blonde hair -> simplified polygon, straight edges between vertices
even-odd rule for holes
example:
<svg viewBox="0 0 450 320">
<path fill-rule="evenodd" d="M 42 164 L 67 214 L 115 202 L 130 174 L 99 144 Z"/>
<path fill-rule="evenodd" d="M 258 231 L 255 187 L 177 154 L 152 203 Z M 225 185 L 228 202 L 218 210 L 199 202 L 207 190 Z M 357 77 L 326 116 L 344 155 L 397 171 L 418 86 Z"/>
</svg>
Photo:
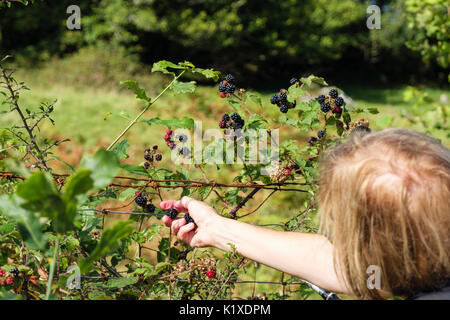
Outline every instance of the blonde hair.
<svg viewBox="0 0 450 320">
<path fill-rule="evenodd" d="M 320 230 L 334 244 L 334 257 L 336 272 L 358 297 L 365 299 L 381 299 L 380 291 L 368 288 L 367 281 L 369 276 L 366 272 L 370 265 L 378 266 L 381 273 L 381 290 L 397 296 L 406 296 L 438 286 L 439 282 L 450 276 L 450 151 L 435 140 L 415 131 L 400 129 L 388 129 L 380 132 L 365 134 L 353 134 L 349 141 L 332 148 L 321 161 L 320 167 L 319 200 L 319 207 L 321 214 Z"/>
</svg>

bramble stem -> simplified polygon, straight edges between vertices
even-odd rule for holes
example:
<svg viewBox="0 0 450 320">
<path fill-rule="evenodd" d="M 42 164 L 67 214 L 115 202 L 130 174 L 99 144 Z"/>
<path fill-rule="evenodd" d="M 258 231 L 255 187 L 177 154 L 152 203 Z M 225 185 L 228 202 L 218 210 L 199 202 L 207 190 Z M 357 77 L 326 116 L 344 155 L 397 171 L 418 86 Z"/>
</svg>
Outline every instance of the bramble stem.
<svg viewBox="0 0 450 320">
<path fill-rule="evenodd" d="M 165 89 L 159 93 L 157 97 L 149 102 L 147 105 L 139 114 L 125 129 L 108 147 L 106 150 L 110 150 L 127 132 L 139 119 L 150 107 L 152 105 L 172 86 L 175 81 L 183 75 L 186 71 L 187 70 L 183 70 L 179 75 L 177 75 Z"/>
<path fill-rule="evenodd" d="M 56 239 L 53 257 L 52 260 L 50 267 L 49 275 L 47 285 L 45 300 L 49 300 L 51 292 L 52 283 L 54 275 L 57 257 L 59 252 L 59 238 L 57 237 Z"/>
</svg>

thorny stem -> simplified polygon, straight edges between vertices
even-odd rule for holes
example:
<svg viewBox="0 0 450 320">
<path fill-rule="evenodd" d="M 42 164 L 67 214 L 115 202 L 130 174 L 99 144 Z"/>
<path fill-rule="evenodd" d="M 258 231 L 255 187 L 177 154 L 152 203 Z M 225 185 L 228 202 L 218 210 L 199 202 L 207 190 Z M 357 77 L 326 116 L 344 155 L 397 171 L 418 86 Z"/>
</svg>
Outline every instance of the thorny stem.
<svg viewBox="0 0 450 320">
<path fill-rule="evenodd" d="M 134 120 L 130 122 L 130 123 L 120 135 L 110 144 L 106 150 L 110 150 L 129 130 L 139 119 L 150 107 L 152 105 L 172 86 L 174 82 L 182 76 L 186 71 L 186 69 L 185 69 L 171 81 L 171 82 L 164 90 L 160 92 L 156 98 L 150 101 L 147 105 L 138 115 Z"/>
<path fill-rule="evenodd" d="M 55 243 L 54 252 L 52 260 L 50 267 L 49 275 L 47 285 L 45 300 L 49 300 L 51 292 L 52 283 L 54 275 L 56 265 L 56 261 L 59 253 L 59 239 L 57 236 Z"/>
<path fill-rule="evenodd" d="M 15 93 L 14 89 L 12 88 L 10 80 L 6 73 L 5 69 L 0 65 L 0 69 L 2 70 L 2 77 L 4 78 L 5 82 L 7 88 L 10 93 L 11 100 L 14 108 L 12 109 L 17 111 L 24 125 L 24 128 L 27 132 L 30 138 L 31 142 L 38 154 L 37 159 L 45 168 L 48 172 L 50 170 L 48 167 L 44 158 L 44 154 L 39 147 L 34 137 L 32 130 L 29 126 L 26 119 L 19 106 L 17 102 L 18 98 Z"/>
</svg>

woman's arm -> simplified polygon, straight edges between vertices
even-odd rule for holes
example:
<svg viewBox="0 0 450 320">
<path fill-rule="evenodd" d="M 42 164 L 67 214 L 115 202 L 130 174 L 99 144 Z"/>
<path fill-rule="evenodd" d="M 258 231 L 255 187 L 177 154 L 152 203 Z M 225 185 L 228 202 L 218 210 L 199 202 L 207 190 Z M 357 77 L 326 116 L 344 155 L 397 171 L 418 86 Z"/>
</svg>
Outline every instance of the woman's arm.
<svg viewBox="0 0 450 320">
<path fill-rule="evenodd" d="M 238 221 L 222 217 L 216 213 L 214 209 L 204 203 L 185 196 L 179 201 L 172 200 L 161 202 L 160 207 L 166 210 L 172 208 L 189 213 L 197 224 L 198 228 L 192 223 L 186 225 L 185 219 L 171 219 L 167 216 L 163 217 L 163 222 L 172 229 L 179 239 L 191 245 L 200 247 L 211 246 L 227 251 L 231 251 L 230 243 L 235 246 L 238 253 L 250 259 L 295 276 L 299 277 L 331 291 L 343 293 L 351 293 L 339 280 L 334 270 L 333 257 L 333 245 L 322 235 L 293 232 L 283 232 L 261 227 L 255 226 Z"/>
</svg>

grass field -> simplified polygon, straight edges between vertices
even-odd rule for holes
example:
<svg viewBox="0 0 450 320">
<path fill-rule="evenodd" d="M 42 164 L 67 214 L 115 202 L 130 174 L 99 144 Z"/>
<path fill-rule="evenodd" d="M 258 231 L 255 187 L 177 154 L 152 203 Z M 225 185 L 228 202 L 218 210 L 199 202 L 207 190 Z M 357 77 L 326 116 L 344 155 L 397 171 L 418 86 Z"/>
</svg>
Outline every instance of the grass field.
<svg viewBox="0 0 450 320">
<path fill-rule="evenodd" d="M 47 69 L 18 71 L 17 78 L 25 81 L 31 90 L 23 92 L 20 98 L 20 103 L 23 107 L 34 108 L 43 102 L 57 101 L 53 115 L 54 125 L 47 123 L 41 127 L 41 136 L 56 139 L 68 138 L 72 140 L 58 147 L 54 152 L 65 161 L 76 167 L 84 154 L 93 153 L 98 147 L 106 147 L 127 125 L 130 117 L 134 117 L 143 105 L 135 99 L 134 95 L 125 90 L 118 82 L 115 88 L 113 84 L 102 86 L 92 78 L 86 80 L 82 75 L 90 70 L 80 71 L 81 75 L 64 77 L 63 70 L 59 64 L 59 69 Z M 143 118 L 158 117 L 165 119 L 187 116 L 203 121 L 203 128 L 216 128 L 222 114 L 231 110 L 226 101 L 218 97 L 216 86 L 202 86 L 197 89 L 196 93 L 179 96 L 168 94 L 155 103 Z M 380 129 L 384 127 L 412 127 L 397 115 L 399 109 L 408 110 L 409 105 L 403 101 L 403 93 L 406 87 L 388 88 L 366 88 L 355 86 L 347 86 L 342 89 L 361 107 L 378 107 L 380 114 L 362 116 L 370 121 L 372 129 Z M 125 137 L 130 143 L 128 163 L 137 164 L 143 163 L 143 149 L 156 144 L 162 147 L 164 160 L 170 158 L 169 148 L 165 147 L 163 139 L 165 128 L 140 122 Z M 296 194 L 287 192 L 273 197 L 255 214 L 244 220 L 256 223 L 278 223 L 297 213 L 303 199 Z M 259 281 L 280 281 L 281 273 L 266 267 L 253 264 L 248 267 L 248 273 L 240 275 L 240 279 L 252 280 L 255 276 Z M 157 76 L 139 76 L 139 82 L 154 96 L 167 80 Z M 230 179 L 240 168 L 223 168 L 219 171 L 212 167 L 207 170 L 208 177 L 212 180 L 231 183 Z M 271 95 L 279 89 L 274 87 L 272 92 L 262 92 L 264 114 L 276 124 L 280 113 L 269 101 Z M 285 139 L 295 139 L 300 146 L 305 143 L 308 133 L 300 133 L 289 128 L 281 128 L 281 142 Z M 252 294 L 253 285 L 238 285 L 236 293 L 245 298 Z M 260 192 L 255 198 L 243 211 L 247 212 L 255 208 L 268 193 Z M 281 288 L 266 284 L 261 284 L 256 287 L 256 292 L 280 292 Z M 426 88 L 425 92 L 437 99 L 443 94 L 450 96 L 450 91 Z M 0 119 L 2 126 L 9 125 L 14 121 L 10 114 Z M 191 166 L 192 178 L 201 178 L 200 172 Z M 165 198 L 178 197 L 179 190 L 164 194 Z M 68 171 L 64 165 L 55 163 L 58 172 Z M 262 112 L 256 105 L 250 105 L 249 109 L 256 113 Z M 162 166 L 173 169 L 174 165 L 169 161 L 164 161 Z M 449 141 L 444 137 L 437 137 L 443 139 L 444 144 L 449 145 Z M 130 76 L 121 80 L 134 79 Z M 107 76 L 99 74 L 99 79 Z"/>
</svg>

